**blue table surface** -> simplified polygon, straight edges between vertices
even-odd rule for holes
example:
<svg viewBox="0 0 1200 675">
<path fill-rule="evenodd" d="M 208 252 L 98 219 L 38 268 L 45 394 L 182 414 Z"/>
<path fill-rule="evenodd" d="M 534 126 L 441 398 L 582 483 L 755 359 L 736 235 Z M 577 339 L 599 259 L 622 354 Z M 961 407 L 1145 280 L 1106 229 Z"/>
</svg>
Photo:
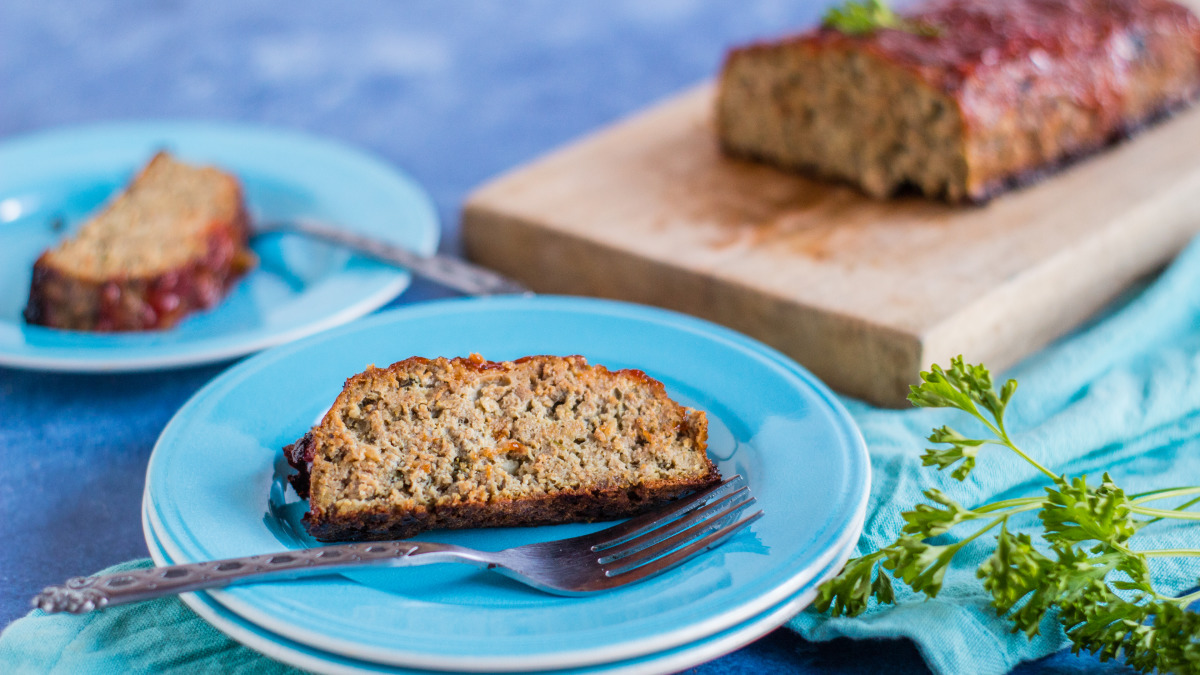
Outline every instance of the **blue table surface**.
<svg viewBox="0 0 1200 675">
<path fill-rule="evenodd" d="M 6 0 L 0 4 L 0 141 L 30 131 L 97 121 L 182 118 L 264 123 L 320 134 L 367 150 L 407 170 L 431 192 L 444 225 L 443 251 L 458 252 L 458 209 L 469 190 L 486 179 L 714 74 L 728 46 L 786 32 L 815 22 L 827 3 L 790 0 L 709 1 L 677 0 L 453 2 L 202 0 Z M 175 410 L 228 363 L 169 372 L 128 375 L 70 375 L 0 370 L 0 627 L 26 613 L 31 595 L 47 584 L 147 554 L 140 530 L 139 503 L 147 459 L 155 439 Z M 809 643 L 783 628 L 744 648 L 695 669 L 703 673 L 928 673 L 912 643 L 901 641 Z M 1123 666 L 1063 653 L 1018 668 L 1019 673 L 1129 673 Z M 393 304 L 424 301 L 450 293 L 419 282 Z"/>
</svg>

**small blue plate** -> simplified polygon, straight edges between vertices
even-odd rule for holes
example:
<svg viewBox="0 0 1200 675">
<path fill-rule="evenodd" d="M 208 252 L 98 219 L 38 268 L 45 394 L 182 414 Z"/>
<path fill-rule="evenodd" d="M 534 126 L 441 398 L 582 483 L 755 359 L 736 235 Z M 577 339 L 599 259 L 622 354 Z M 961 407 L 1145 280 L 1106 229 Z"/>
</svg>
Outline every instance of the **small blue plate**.
<svg viewBox="0 0 1200 675">
<path fill-rule="evenodd" d="M 252 242 L 261 262 L 216 308 L 191 316 L 170 330 L 141 333 L 107 334 L 57 330 L 25 324 L 21 314 L 27 300 L 32 266 L 38 255 L 76 227 L 116 192 L 158 149 L 168 149 L 185 161 L 215 165 L 237 174 L 243 185 L 251 217 L 273 220 L 304 216 L 323 220 L 427 254 L 436 250 L 439 233 L 436 213 L 426 193 L 413 180 L 365 153 L 325 140 L 279 129 L 206 123 L 150 122 L 97 125 L 32 134 L 0 143 L 0 312 L 0 364 L 30 369 L 84 372 L 136 371 L 193 365 L 229 359 L 324 330 L 363 315 L 385 304 L 409 285 L 408 273 L 293 234 L 261 237 Z"/>
<path fill-rule="evenodd" d="M 837 574 L 854 549 L 854 541 L 850 541 L 827 567 L 808 584 L 787 600 L 759 615 L 736 626 L 698 641 L 638 658 L 561 670 L 541 671 L 547 675 L 615 675 L 678 672 L 734 651 L 777 628 L 812 602 L 821 583 Z M 181 594 L 181 600 L 203 619 L 230 638 L 273 659 L 310 672 L 331 675 L 427 675 L 446 671 L 420 670 L 398 666 L 378 664 L 323 652 L 269 632 L 245 620 L 212 600 L 206 592 Z M 147 545 L 155 564 L 161 566 L 174 564 L 154 535 L 148 519 L 147 507 L 143 503 L 142 522 Z"/>
<path fill-rule="evenodd" d="M 822 384 L 793 362 L 755 341 L 707 322 L 662 310 L 602 300 L 541 297 L 456 300 L 405 307 L 264 353 L 224 373 L 195 395 L 163 431 L 150 461 L 147 478 L 148 516 L 169 558 L 187 563 L 315 545 L 295 523 L 303 508 L 279 486 L 279 448 L 301 436 L 338 394 L 346 377 L 373 363 L 383 365 L 411 356 L 481 354 L 500 361 L 530 354 L 580 354 L 610 368 L 639 368 L 663 382 L 673 399 L 708 412 L 711 456 L 724 474 L 743 474 L 766 515 L 720 548 L 652 580 L 593 597 L 567 598 L 546 595 L 501 576 L 460 565 L 379 570 L 211 592 L 214 601 L 261 628 L 322 651 L 376 663 L 434 669 L 487 670 L 564 669 L 630 659 L 678 647 L 730 629 L 778 605 L 812 582 L 860 533 L 870 474 L 865 445 L 849 416 Z M 421 537 L 487 550 L 583 534 L 604 524 L 577 524 L 546 527 L 432 532 Z"/>
</svg>

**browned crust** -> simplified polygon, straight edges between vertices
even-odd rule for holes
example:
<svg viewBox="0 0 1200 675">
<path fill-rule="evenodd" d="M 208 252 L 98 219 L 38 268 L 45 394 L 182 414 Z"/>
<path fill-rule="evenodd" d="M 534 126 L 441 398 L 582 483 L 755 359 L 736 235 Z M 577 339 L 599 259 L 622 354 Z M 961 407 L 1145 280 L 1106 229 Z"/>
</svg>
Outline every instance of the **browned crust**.
<svg viewBox="0 0 1200 675">
<path fill-rule="evenodd" d="M 719 473 L 709 460 L 710 471 L 704 479 L 690 482 L 665 482 L 627 487 L 602 487 L 560 491 L 537 498 L 480 503 L 468 502 L 429 509 L 420 506 L 413 510 L 359 511 L 349 514 L 310 511 L 302 520 L 311 535 L 320 541 L 404 539 L 430 529 L 460 529 L 486 527 L 530 526 L 578 522 L 589 522 L 631 517 L 657 507 L 694 490 L 703 488 L 721 481 Z"/>
<path fill-rule="evenodd" d="M 982 206 L 1004 193 L 1034 185 L 1072 166 L 1131 138 L 1143 131 L 1167 120 L 1194 104 L 1200 97 L 1200 88 L 1184 97 L 1170 101 L 1140 119 L 1130 120 L 1106 137 L 1086 146 L 1081 146 L 1049 163 L 1019 168 L 1008 174 L 995 176 L 973 192 L 965 194 L 964 198 L 956 202 L 965 206 Z M 722 152 L 729 157 L 764 163 L 778 164 L 773 158 L 746 151 L 726 144 L 722 137 L 719 141 Z M 821 171 L 820 167 L 812 166 L 789 165 L 782 168 L 808 173 L 829 181 L 858 187 L 854 181 Z"/>
<path fill-rule="evenodd" d="M 190 313 L 212 307 L 221 300 L 238 280 L 257 264 L 257 258 L 249 248 L 249 221 L 237 179 L 228 176 L 236 188 L 237 210 L 232 220 L 213 222 L 208 228 L 204 247 L 187 264 L 150 276 L 91 279 L 54 266 L 44 252 L 34 264 L 28 302 L 23 314 L 28 323 L 61 329 L 102 332 L 165 329 L 173 326 Z"/>
<path fill-rule="evenodd" d="M 599 485 L 570 490 L 562 490 L 534 498 L 494 500 L 486 502 L 463 502 L 430 508 L 421 506 L 412 509 L 390 508 L 366 511 L 359 509 L 346 513 L 312 506 L 302 521 L 310 534 L 321 541 L 358 540 L 381 540 L 406 538 L 429 529 L 458 529 L 482 527 L 527 526 L 624 518 L 648 511 L 694 490 L 712 485 L 722 480 L 716 465 L 705 455 L 706 470 L 703 476 L 687 481 L 655 481 L 634 485 Z M 307 499 L 309 495 L 312 467 L 319 449 L 311 431 L 297 441 L 282 448 L 286 460 L 298 472 L 288 478 L 298 495 Z M 451 359 L 451 363 L 481 371 L 505 369 L 530 361 L 571 360 L 588 364 L 582 356 L 559 357 L 546 355 L 528 356 L 512 362 L 491 362 L 475 356 Z M 694 438 L 701 451 L 707 447 L 707 427 L 702 413 L 685 416 L 685 423 L 701 420 L 679 431 Z M 639 370 L 627 369 L 611 372 L 636 378 L 654 390 L 656 395 L 667 398 L 664 384 Z M 434 361 L 423 357 L 412 357 L 388 366 L 387 371 L 400 372 L 414 365 L 430 364 Z M 348 379 L 345 388 L 331 410 L 336 409 L 351 388 L 370 373 L 370 369 Z M 603 365 L 590 366 L 602 373 L 609 372 Z"/>
<path fill-rule="evenodd" d="M 1007 192 L 1036 184 L 1078 163 L 1132 138 L 1144 130 L 1169 119 L 1194 103 L 1200 96 L 1200 88 L 1180 98 L 1168 101 L 1139 119 L 1126 120 L 1106 137 L 1099 138 L 1095 142 L 1077 147 L 1051 162 L 1018 168 L 1009 173 L 994 176 L 966 196 L 962 203 L 972 205 L 983 205 L 1000 195 Z"/>
<path fill-rule="evenodd" d="M 665 386 L 659 381 L 650 377 L 643 371 L 636 369 L 626 369 L 611 371 L 601 364 L 589 365 L 584 357 L 580 355 L 557 356 L 553 355 L 530 355 L 510 361 L 500 362 L 489 361 L 476 354 L 466 357 L 457 357 L 447 360 L 452 364 L 470 368 L 478 371 L 511 370 L 514 366 L 531 362 L 571 361 L 582 367 L 587 367 L 600 374 L 608 373 L 629 376 L 639 380 L 644 385 L 652 387 L 659 396 L 666 396 Z M 415 365 L 430 365 L 436 360 L 415 356 L 392 364 L 383 370 L 387 372 L 401 372 Z M 347 379 L 346 385 L 365 379 L 368 373 L 364 372 Z"/>
</svg>

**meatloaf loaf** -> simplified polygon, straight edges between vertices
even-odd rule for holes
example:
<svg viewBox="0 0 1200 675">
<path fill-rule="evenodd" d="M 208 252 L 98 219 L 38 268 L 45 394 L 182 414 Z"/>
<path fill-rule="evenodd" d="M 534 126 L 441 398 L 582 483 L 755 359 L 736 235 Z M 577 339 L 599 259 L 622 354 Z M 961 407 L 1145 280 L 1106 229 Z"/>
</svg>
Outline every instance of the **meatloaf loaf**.
<svg viewBox="0 0 1200 675">
<path fill-rule="evenodd" d="M 303 523 L 313 536 L 322 540 L 377 540 L 409 537 L 425 529 L 531 525 L 616 518 L 634 515 L 691 490 L 720 481 L 719 473 L 706 454 L 707 422 L 704 413 L 673 403 L 661 383 L 636 370 L 609 371 L 602 366 L 590 366 L 583 357 L 532 356 L 512 362 L 489 362 L 474 354 L 469 358 L 411 358 L 382 369 L 372 367 L 350 379 L 322 421 L 284 451 L 290 464 L 299 471 L 291 483 L 310 506 Z"/>
<path fill-rule="evenodd" d="M 825 26 L 783 40 L 735 49 L 728 56 L 721 76 L 716 118 L 720 143 L 727 153 L 854 183 L 871 196 L 886 197 L 905 187 L 953 202 L 983 200 L 1114 141 L 1194 98 L 1200 88 L 1200 23 L 1185 7 L 1164 0 L 933 0 L 914 7 L 903 26 L 853 35 Z"/>
<path fill-rule="evenodd" d="M 56 328 L 90 331 L 134 331 L 171 327 L 190 312 L 215 305 L 239 277 L 254 265 L 255 257 L 247 248 L 248 226 L 240 185 L 234 177 L 213 167 L 196 167 L 177 161 L 165 153 L 158 153 L 135 177 L 127 188 L 72 236 L 41 255 L 35 263 L 25 317 L 28 322 Z"/>
</svg>

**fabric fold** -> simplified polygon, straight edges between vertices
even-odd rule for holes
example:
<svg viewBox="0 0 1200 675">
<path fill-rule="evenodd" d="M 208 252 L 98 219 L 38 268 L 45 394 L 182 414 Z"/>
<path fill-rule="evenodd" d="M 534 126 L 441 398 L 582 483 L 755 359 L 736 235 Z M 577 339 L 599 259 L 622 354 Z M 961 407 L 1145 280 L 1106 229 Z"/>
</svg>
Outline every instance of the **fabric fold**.
<svg viewBox="0 0 1200 675">
<path fill-rule="evenodd" d="M 233 675 L 298 675 L 302 672 L 271 660 L 235 642 L 204 621 L 175 596 L 146 602 L 118 606 L 83 615 L 49 614 L 36 610 L 9 625 L 0 636 L 0 664 L 5 675 L 54 675 L 156 673 L 167 675 L 215 672 Z M 100 572 L 109 573 L 154 566 L 148 558 L 119 564 Z"/>
</svg>

